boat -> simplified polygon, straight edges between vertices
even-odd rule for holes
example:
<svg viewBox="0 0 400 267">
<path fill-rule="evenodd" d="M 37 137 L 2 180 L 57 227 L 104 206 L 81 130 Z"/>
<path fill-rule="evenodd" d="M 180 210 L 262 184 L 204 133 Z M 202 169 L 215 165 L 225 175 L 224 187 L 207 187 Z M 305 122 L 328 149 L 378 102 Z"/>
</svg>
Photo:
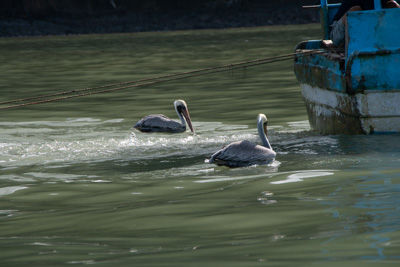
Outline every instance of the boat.
<svg viewBox="0 0 400 267">
<path fill-rule="evenodd" d="M 306 108 L 311 128 L 325 135 L 350 134 L 383 134 L 400 133 L 400 8 L 382 9 L 380 0 L 374 0 L 375 10 L 348 12 L 345 43 L 343 49 L 335 48 L 329 38 L 330 24 L 341 4 L 328 4 L 327 0 L 321 0 L 319 5 L 313 7 L 319 8 L 323 36 L 321 40 L 310 40 L 301 42 L 295 47 L 296 55 L 294 66 L 295 75 L 301 86 L 301 91 Z"/>
</svg>

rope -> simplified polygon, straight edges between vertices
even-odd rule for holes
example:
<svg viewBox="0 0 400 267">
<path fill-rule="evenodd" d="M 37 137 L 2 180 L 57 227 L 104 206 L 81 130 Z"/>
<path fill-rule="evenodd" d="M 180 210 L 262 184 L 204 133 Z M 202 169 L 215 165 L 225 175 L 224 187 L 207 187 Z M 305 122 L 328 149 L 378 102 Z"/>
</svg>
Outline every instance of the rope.
<svg viewBox="0 0 400 267">
<path fill-rule="evenodd" d="M 4 107 L 0 107 L 0 110 L 4 110 L 39 104 L 46 103 L 68 99 L 103 93 L 112 92 L 129 88 L 144 86 L 193 77 L 232 70 L 241 68 L 245 68 L 265 64 L 292 59 L 297 57 L 327 52 L 326 51 L 316 50 L 302 52 L 292 53 L 278 56 L 258 59 L 236 63 L 219 66 L 211 67 L 190 71 L 154 77 L 147 78 L 131 81 L 123 82 L 100 86 L 81 89 L 57 93 L 43 95 L 26 98 L 0 102 L 0 105 L 9 104 L 19 102 L 24 102 L 33 100 L 78 93 L 73 95 L 42 100 L 38 101 L 12 105 Z M 116 87 L 97 91 L 93 91 L 98 89 L 108 88 L 111 87 Z M 134 83 L 140 83 L 138 84 L 132 84 Z M 126 85 L 128 86 L 121 86 Z M 85 92 L 87 93 L 80 93 Z"/>
</svg>

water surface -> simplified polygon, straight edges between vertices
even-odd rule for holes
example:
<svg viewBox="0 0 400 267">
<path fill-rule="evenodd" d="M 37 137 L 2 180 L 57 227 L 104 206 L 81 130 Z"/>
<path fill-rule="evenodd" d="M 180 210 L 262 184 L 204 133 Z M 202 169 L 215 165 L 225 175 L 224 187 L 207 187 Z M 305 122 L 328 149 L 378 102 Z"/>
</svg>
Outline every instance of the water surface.
<svg viewBox="0 0 400 267">
<path fill-rule="evenodd" d="M 359 136 L 322 136 L 310 130 L 299 86 L 293 74 L 292 60 L 199 77 L 0 112 L 0 261 L 7 266 L 61 266 L 94 264 L 108 266 L 305 266 L 316 264 L 336 266 L 340 264 L 355 266 L 394 264 L 400 263 L 400 196 L 400 135 Z M 320 38 L 319 24 L 241 29 L 125 34 L 0 39 L 1 101 L 133 80 L 291 53 L 297 41 Z M 206 158 L 224 145 L 234 141 L 246 139 L 258 143 L 256 120 L 258 112 L 268 115 L 270 141 L 277 154 L 276 160 L 269 165 L 230 169 L 207 164 Z M 144 134 L 130 129 L 136 121 L 147 114 L 163 114 L 177 119 L 173 106 L 174 99 L 184 99 L 187 103 L 197 133 L 167 134 Z"/>
</svg>

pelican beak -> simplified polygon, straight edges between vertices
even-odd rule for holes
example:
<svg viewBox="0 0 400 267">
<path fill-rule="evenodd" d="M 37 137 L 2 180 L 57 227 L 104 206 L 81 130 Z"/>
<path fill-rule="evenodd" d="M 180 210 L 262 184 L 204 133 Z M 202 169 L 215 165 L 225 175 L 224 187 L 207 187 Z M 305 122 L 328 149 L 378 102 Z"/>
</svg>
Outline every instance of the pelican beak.
<svg viewBox="0 0 400 267">
<path fill-rule="evenodd" d="M 190 116 L 188 111 L 185 107 L 183 110 L 182 108 L 182 114 L 184 117 L 189 127 L 192 132 L 195 132 L 193 127 L 192 124 Z"/>
</svg>

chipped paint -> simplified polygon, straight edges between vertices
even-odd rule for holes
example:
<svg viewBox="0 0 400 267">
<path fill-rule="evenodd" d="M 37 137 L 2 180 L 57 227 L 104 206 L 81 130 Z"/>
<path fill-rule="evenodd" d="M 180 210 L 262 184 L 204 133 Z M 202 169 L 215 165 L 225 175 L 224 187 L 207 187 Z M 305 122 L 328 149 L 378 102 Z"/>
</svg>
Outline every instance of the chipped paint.
<svg viewBox="0 0 400 267">
<path fill-rule="evenodd" d="M 383 92 L 381 91 L 369 91 L 352 95 L 312 86 L 308 84 L 301 84 L 302 93 L 308 114 L 311 127 L 323 134 L 354 134 L 393 133 L 400 133 L 400 100 L 400 90 Z"/>
<path fill-rule="evenodd" d="M 295 62 L 294 69 L 295 74 L 297 78 L 300 82 L 305 82 L 309 83 L 314 86 L 318 86 L 322 88 L 328 88 L 332 90 L 341 91 L 345 91 L 346 86 L 346 82 L 344 74 L 345 72 L 344 64 L 344 60 L 336 59 L 330 59 L 328 54 L 316 54 L 308 56 L 302 57 L 297 58 Z"/>
<path fill-rule="evenodd" d="M 358 12 L 351 12 L 348 16 L 346 52 L 342 55 L 332 52 L 296 57 L 294 65 L 294 72 L 300 84 L 311 127 L 325 134 L 362 134 L 385 133 L 400 133 L 400 33 L 400 9 L 382 9 Z M 327 5 L 327 0 L 321 0 L 321 24 L 324 24 L 323 29 L 325 38 L 328 23 L 336 12 L 332 12 L 332 9 L 337 9 L 338 5 Z M 306 42 L 299 43 L 296 48 L 297 52 L 319 49 L 324 49 L 322 41 L 313 40 Z"/>
<path fill-rule="evenodd" d="M 302 94 L 306 107 L 311 127 L 323 134 L 355 134 L 366 133 L 362 127 L 358 110 L 357 98 L 348 94 L 330 90 L 323 89 L 318 87 L 314 87 L 308 84 L 301 84 Z"/>
</svg>

